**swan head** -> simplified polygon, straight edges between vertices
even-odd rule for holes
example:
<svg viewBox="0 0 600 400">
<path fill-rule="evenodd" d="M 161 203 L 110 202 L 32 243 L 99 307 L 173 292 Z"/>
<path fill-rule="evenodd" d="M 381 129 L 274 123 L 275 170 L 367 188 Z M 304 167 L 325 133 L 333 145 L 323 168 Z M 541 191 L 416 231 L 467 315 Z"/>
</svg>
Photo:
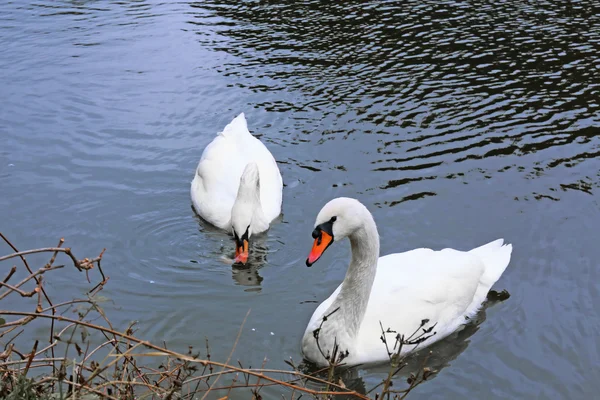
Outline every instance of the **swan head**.
<svg viewBox="0 0 600 400">
<path fill-rule="evenodd" d="M 232 233 L 234 237 L 236 250 L 236 254 L 234 264 L 246 264 L 248 259 L 249 247 L 249 241 L 252 234 L 252 224 L 257 204 L 260 205 L 259 198 L 260 183 L 259 182 L 259 172 L 257 164 L 253 162 L 246 165 L 241 177 L 237 197 L 232 209 L 231 218 Z"/>
<path fill-rule="evenodd" d="M 329 201 L 320 211 L 316 219 L 312 236 L 315 240 L 311 251 L 306 261 L 306 265 L 310 267 L 316 262 L 334 241 L 339 241 L 349 236 L 364 225 L 365 217 L 365 212 L 370 215 L 365 206 L 356 199 L 341 197 Z"/>
</svg>

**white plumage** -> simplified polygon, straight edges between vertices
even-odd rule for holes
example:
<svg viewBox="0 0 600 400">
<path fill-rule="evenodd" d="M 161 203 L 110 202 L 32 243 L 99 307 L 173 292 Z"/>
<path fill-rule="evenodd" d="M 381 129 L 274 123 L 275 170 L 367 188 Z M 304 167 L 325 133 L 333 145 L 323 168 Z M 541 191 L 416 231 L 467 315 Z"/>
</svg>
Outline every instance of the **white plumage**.
<svg viewBox="0 0 600 400">
<path fill-rule="evenodd" d="M 438 251 L 423 248 L 379 257 L 379 239 L 376 225 L 369 211 L 356 199 L 338 198 L 327 203 L 318 215 L 315 226 L 317 227 L 335 217 L 332 227 L 333 240 L 338 241 L 349 236 L 352 249 L 352 260 L 344 280 L 331 296 L 318 306 L 309 322 L 302 340 L 302 350 L 306 358 L 320 365 L 328 365 L 317 346 L 313 331 L 321 325 L 322 317 L 340 308 L 324 322 L 319 333 L 319 344 L 324 352 L 333 348 L 334 339 L 341 352 L 348 351 L 348 357 L 342 361 L 348 365 L 387 361 L 389 357 L 381 338 L 381 325 L 407 337 L 417 330 L 424 319 L 430 320 L 423 328 L 435 326 L 430 333 L 436 333 L 417 347 L 423 348 L 445 337 L 456 330 L 478 311 L 491 287 L 499 278 L 509 263 L 512 249 L 512 245 L 503 245 L 502 238 L 469 251 L 446 249 Z M 387 333 L 386 338 L 391 349 L 395 340 L 396 333 Z M 402 354 L 410 352 L 415 346 L 404 346 Z"/>
<path fill-rule="evenodd" d="M 191 198 L 195 210 L 206 221 L 222 229 L 230 231 L 233 227 L 241 237 L 245 230 L 250 224 L 250 234 L 263 232 L 268 229 L 271 221 L 280 215 L 282 199 L 282 178 L 275 159 L 266 146 L 249 132 L 244 113 L 241 113 L 224 128 L 204 150 L 191 185 Z M 233 204 L 236 204 L 236 217 L 232 219 Z"/>
</svg>

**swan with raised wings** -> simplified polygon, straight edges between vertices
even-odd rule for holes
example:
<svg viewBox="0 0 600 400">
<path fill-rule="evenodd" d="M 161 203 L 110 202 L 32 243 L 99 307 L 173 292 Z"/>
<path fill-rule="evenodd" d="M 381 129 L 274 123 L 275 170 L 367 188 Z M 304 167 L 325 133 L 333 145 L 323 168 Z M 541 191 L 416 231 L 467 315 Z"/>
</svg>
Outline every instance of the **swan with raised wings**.
<svg viewBox="0 0 600 400">
<path fill-rule="evenodd" d="M 480 308 L 490 288 L 499 278 L 509 264 L 512 248 L 499 239 L 469 251 L 445 249 L 439 251 L 423 248 L 379 257 L 379 238 L 375 221 L 366 207 L 357 200 L 349 198 L 336 198 L 327 203 L 318 214 L 312 235 L 315 240 L 305 264 L 310 267 L 332 243 L 348 237 L 351 245 L 352 258 L 344 279 L 331 296 L 320 304 L 310 319 L 302 340 L 302 350 L 305 358 L 321 366 L 328 365 L 325 356 L 337 343 L 339 353 L 346 356 L 342 361 L 347 365 L 374 363 L 390 360 L 382 338 L 382 327 L 393 332 L 384 333 L 391 348 L 397 334 L 404 334 L 406 338 L 419 329 L 431 330 L 427 339 L 417 346 L 421 349 L 447 336 L 465 324 Z M 400 355 L 413 351 L 416 345 L 405 345 Z"/>
<path fill-rule="evenodd" d="M 205 220 L 215 226 L 232 233 L 236 243 L 236 255 L 234 263 L 246 264 L 248 257 L 250 236 L 266 231 L 272 221 L 280 215 L 281 211 L 283 181 L 278 166 L 273 156 L 264 144 L 249 132 L 244 113 L 241 113 L 222 130 L 204 150 L 191 183 L 191 197 L 194 209 Z"/>
</svg>

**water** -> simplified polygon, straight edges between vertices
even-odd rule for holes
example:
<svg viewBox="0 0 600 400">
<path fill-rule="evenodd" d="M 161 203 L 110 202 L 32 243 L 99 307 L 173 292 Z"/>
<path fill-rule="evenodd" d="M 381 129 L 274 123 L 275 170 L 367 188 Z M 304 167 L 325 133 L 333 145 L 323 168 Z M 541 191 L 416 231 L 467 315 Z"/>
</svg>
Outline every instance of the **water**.
<svg viewBox="0 0 600 400">
<path fill-rule="evenodd" d="M 113 324 L 125 328 L 130 320 L 138 320 L 138 335 L 158 343 L 165 339 L 172 348 L 202 347 L 207 336 L 215 359 L 227 358 L 246 312 L 251 310 L 233 358 L 257 366 L 267 357 L 267 366 L 285 369 L 284 358 L 300 359 L 300 338 L 313 309 L 341 282 L 348 259 L 348 244 L 338 245 L 310 270 L 305 267 L 315 215 L 327 200 L 341 195 L 359 198 L 373 213 L 379 228 L 383 254 L 421 247 L 468 249 L 502 236 L 515 246 L 511 264 L 495 288 L 509 290 L 511 299 L 488 309 L 479 330 L 434 347 L 442 372 L 410 396 L 433 398 L 593 398 L 600 387 L 593 377 L 600 361 L 600 281 L 598 244 L 600 168 L 600 8 L 591 1 L 546 2 L 410 1 L 402 5 L 386 2 L 304 3 L 216 1 L 192 3 L 57 1 L 40 0 L 36 2 L 5 2 L 0 5 L 0 136 L 0 228 L 21 248 L 51 246 L 63 235 L 79 257 L 93 256 L 106 246 L 104 266 L 111 279 L 103 294 L 115 302 L 107 305 Z M 191 209 L 189 185 L 204 145 L 240 111 L 245 111 L 251 131 L 261 137 L 278 160 L 285 183 L 283 217 L 256 246 L 252 269 L 237 271 L 220 259 L 233 253 L 232 239 L 200 222 Z M 51 288 L 66 299 L 81 292 L 83 277 L 70 274 L 55 276 Z M 383 378 L 381 368 L 358 370 L 367 388 Z M 278 390 L 260 392 L 275 399 Z"/>
</svg>

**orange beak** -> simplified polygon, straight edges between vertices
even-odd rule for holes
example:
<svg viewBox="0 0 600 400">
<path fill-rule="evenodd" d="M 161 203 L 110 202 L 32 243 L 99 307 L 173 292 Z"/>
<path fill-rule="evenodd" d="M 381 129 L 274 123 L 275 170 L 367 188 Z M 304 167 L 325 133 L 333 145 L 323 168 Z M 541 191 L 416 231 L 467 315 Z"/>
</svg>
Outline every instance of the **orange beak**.
<svg viewBox="0 0 600 400">
<path fill-rule="evenodd" d="M 247 260 L 248 260 L 249 246 L 248 240 L 244 239 L 243 239 L 241 244 L 237 242 L 236 243 L 236 253 L 234 261 L 234 264 L 246 264 Z"/>
<path fill-rule="evenodd" d="M 311 251 L 306 261 L 306 265 L 309 267 L 317 261 L 331 244 L 333 241 L 333 236 L 324 231 L 321 231 L 319 236 L 315 240 Z"/>
</svg>

